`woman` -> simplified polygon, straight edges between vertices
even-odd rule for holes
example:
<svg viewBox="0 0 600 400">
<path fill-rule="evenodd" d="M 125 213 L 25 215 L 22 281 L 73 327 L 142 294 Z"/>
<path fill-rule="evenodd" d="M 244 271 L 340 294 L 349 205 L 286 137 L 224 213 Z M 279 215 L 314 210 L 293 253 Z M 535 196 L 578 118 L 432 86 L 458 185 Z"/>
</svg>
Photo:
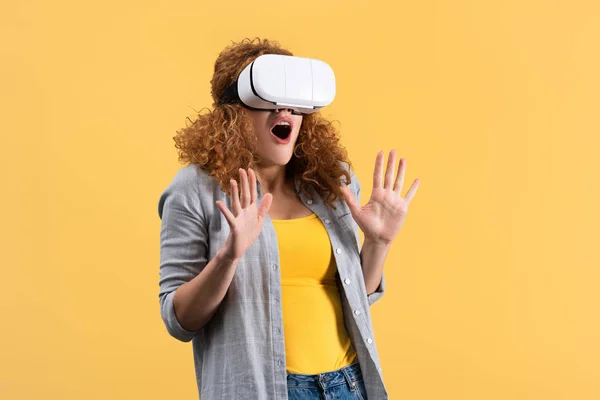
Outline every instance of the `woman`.
<svg viewBox="0 0 600 400">
<path fill-rule="evenodd" d="M 198 390 L 202 400 L 285 399 L 387 399 L 374 338 L 369 307 L 383 295 L 386 286 L 382 270 L 385 256 L 406 215 L 408 205 L 417 188 L 417 179 L 404 199 L 400 197 L 405 166 L 401 159 L 398 176 L 392 189 L 395 152 L 390 153 L 383 189 L 381 185 L 383 152 L 377 154 L 373 193 L 367 205 L 360 207 L 360 186 L 334 127 L 317 113 L 298 115 L 287 109 L 260 111 L 247 109 L 239 102 L 231 104 L 220 102 L 225 89 L 231 85 L 244 67 L 263 54 L 293 55 L 273 41 L 254 39 L 234 43 L 222 51 L 216 61 L 211 85 L 214 109 L 178 132 L 175 141 L 182 161 L 189 165 L 180 169 L 159 200 L 159 214 L 162 220 L 161 233 L 160 294 L 161 315 L 170 335 L 184 342 L 192 340 Z M 365 233 L 365 241 L 361 249 L 358 227 Z"/>
</svg>

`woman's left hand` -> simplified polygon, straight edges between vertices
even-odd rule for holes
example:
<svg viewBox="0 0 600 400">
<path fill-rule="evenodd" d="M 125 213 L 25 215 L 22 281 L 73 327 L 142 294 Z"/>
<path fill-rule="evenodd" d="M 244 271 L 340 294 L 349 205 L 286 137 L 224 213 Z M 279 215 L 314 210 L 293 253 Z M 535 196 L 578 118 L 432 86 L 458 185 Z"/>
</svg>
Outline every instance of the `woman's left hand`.
<svg viewBox="0 0 600 400">
<path fill-rule="evenodd" d="M 367 204 L 361 207 L 356 201 L 350 189 L 345 186 L 341 188 L 353 218 L 364 233 L 365 239 L 378 244 L 389 245 L 398 233 L 407 215 L 409 204 L 416 193 L 420 180 L 416 178 L 408 191 L 405 198 L 401 197 L 406 162 L 405 158 L 400 159 L 397 176 L 392 188 L 393 175 L 396 157 L 396 153 L 393 149 L 389 155 L 384 184 L 382 188 L 383 150 L 377 154 L 373 180 L 373 188 L 371 196 Z"/>
</svg>

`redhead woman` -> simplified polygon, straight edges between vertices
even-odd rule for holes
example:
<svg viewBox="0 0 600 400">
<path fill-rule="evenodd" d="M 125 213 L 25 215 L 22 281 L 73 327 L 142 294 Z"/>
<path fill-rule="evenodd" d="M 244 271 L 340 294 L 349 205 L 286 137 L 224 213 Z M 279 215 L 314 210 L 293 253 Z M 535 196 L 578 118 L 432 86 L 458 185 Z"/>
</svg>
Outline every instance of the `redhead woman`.
<svg viewBox="0 0 600 400">
<path fill-rule="evenodd" d="M 201 400 L 231 400 L 388 399 L 369 309 L 385 293 L 384 259 L 403 222 L 420 181 L 416 179 L 405 197 L 401 197 L 406 160 L 399 160 L 396 179 L 396 152 L 391 150 L 384 172 L 383 151 L 376 154 L 371 197 L 366 205 L 360 206 L 361 187 L 334 126 L 316 111 L 277 103 L 266 110 L 249 105 L 235 86 L 243 71 L 262 55 L 295 56 L 276 42 L 258 39 L 232 43 L 218 55 L 211 80 L 213 107 L 176 133 L 174 140 L 183 164 L 160 197 L 158 208 L 161 220 L 159 298 L 162 318 L 169 334 L 180 341 L 192 343 L 198 392 Z M 255 81 L 249 93 L 260 97 Z M 359 227 L 364 234 L 364 243 L 360 246 Z M 266 74 L 269 83 L 280 78 Z"/>
</svg>

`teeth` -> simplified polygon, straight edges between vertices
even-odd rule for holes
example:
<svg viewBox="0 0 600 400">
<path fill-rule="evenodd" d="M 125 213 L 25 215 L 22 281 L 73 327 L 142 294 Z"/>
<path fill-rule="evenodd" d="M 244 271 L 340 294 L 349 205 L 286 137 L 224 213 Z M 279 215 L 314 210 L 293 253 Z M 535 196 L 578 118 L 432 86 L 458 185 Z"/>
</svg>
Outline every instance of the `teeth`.
<svg viewBox="0 0 600 400">
<path fill-rule="evenodd" d="M 280 122 L 279 122 L 275 125 L 285 125 L 290 126 L 290 124 L 288 122 L 284 121 Z"/>
</svg>

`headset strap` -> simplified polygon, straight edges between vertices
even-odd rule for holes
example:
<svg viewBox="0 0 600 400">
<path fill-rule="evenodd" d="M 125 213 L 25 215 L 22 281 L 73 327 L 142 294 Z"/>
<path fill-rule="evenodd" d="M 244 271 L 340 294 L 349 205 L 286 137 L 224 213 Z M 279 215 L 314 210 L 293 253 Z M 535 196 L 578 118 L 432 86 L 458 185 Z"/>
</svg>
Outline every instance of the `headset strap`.
<svg viewBox="0 0 600 400">
<path fill-rule="evenodd" d="M 230 104 L 234 103 L 239 100 L 239 96 L 237 88 L 238 81 L 236 80 L 224 91 L 219 100 L 219 104 Z"/>
</svg>

